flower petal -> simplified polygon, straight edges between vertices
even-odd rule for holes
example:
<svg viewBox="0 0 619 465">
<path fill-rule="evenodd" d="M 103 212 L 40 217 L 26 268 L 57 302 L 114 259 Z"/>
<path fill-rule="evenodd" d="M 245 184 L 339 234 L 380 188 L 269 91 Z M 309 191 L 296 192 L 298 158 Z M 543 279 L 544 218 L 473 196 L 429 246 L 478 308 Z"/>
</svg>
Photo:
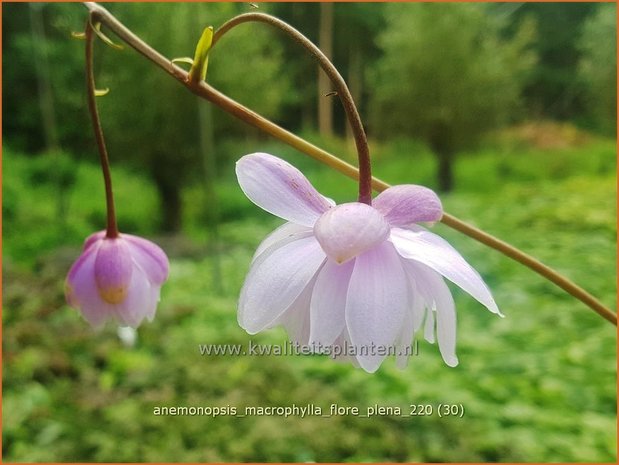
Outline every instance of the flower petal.
<svg viewBox="0 0 619 465">
<path fill-rule="evenodd" d="M 429 307 L 431 308 L 427 308 L 424 329 L 424 337 L 429 343 L 434 344 L 435 342 L 435 328 L 434 307 Z"/>
<path fill-rule="evenodd" d="M 282 324 L 286 330 L 291 341 L 302 347 L 309 345 L 310 329 L 310 303 L 316 276 L 308 283 L 303 291 L 284 313 L 276 321 L 277 324 Z"/>
<path fill-rule="evenodd" d="M 412 352 L 410 348 L 412 343 L 414 333 L 413 316 L 413 312 L 409 310 L 405 313 L 405 317 L 402 326 L 401 332 L 399 336 L 396 351 L 396 366 L 401 369 L 406 368 L 410 356 Z"/>
<path fill-rule="evenodd" d="M 96 329 L 101 328 L 107 319 L 114 316 L 114 312 L 111 306 L 103 301 L 98 292 L 95 281 L 95 264 L 98 247 L 92 247 L 84 252 L 73 265 L 68 275 L 65 286 L 66 299 L 70 306 L 80 311 L 86 320 Z"/>
<path fill-rule="evenodd" d="M 312 233 L 310 228 L 293 223 L 287 222 L 276 229 L 271 233 L 261 242 L 253 256 L 252 261 L 253 263 L 259 255 L 271 246 L 280 241 L 296 234 L 301 234 Z"/>
<path fill-rule="evenodd" d="M 126 297 L 130 286 L 133 269 L 133 264 L 130 249 L 126 242 L 120 238 L 110 239 L 104 238 L 100 243 L 97 253 L 94 269 L 94 274 L 99 294 L 104 301 L 111 304 L 120 304 Z"/>
<path fill-rule="evenodd" d="M 392 228 L 390 240 L 402 257 L 420 262 L 436 271 L 460 287 L 485 306 L 492 312 L 502 316 L 488 288 L 480 276 L 449 243 L 440 237 L 418 226 L 408 229 Z"/>
<path fill-rule="evenodd" d="M 331 259 L 341 264 L 372 248 L 389 237 L 389 226 L 382 214 L 367 204 L 353 202 L 339 205 L 325 212 L 314 225 L 314 234 L 325 252 Z"/>
<path fill-rule="evenodd" d="M 160 292 L 160 286 L 152 284 L 144 271 L 136 267 L 133 271 L 129 288 L 126 298 L 119 304 L 115 306 L 116 317 L 121 324 L 135 328 L 139 326 L 145 318 L 149 321 L 152 321 L 155 315 Z"/>
<path fill-rule="evenodd" d="M 356 258 L 348 290 L 346 306 L 346 321 L 352 343 L 358 353 L 357 358 L 362 368 L 369 372 L 376 371 L 387 354 L 388 348 L 393 345 L 400 332 L 409 305 L 408 290 L 408 279 L 402 266 L 401 261 L 391 243 L 386 241 Z"/>
<path fill-rule="evenodd" d="M 239 184 L 244 193 L 250 200 L 263 209 L 288 221 L 302 225 L 312 227 L 319 216 L 330 208 L 330 204 L 311 184 L 308 180 L 299 170 L 280 158 L 264 153 L 254 153 L 243 157 L 236 163 L 236 172 Z"/>
<path fill-rule="evenodd" d="M 129 245 L 132 259 L 146 274 L 149 280 L 155 285 L 161 285 L 167 280 L 169 273 L 169 261 L 164 251 L 159 246 L 152 242 L 143 238 L 136 236 L 122 233 L 121 238 L 125 240 Z"/>
<path fill-rule="evenodd" d="M 310 317 L 311 324 L 310 343 L 320 344 L 324 346 L 330 346 L 342 332 L 345 326 L 345 310 L 348 287 L 353 268 L 354 261 L 339 265 L 332 260 L 328 259 L 318 274 L 311 298 Z"/>
<path fill-rule="evenodd" d="M 398 185 L 389 188 L 382 192 L 373 200 L 372 204 L 376 209 L 382 213 L 390 224 L 396 226 L 405 226 L 419 222 L 435 222 L 440 220 L 443 214 L 442 204 L 435 192 L 428 188 L 417 185 Z"/>
<path fill-rule="evenodd" d="M 408 273 L 414 279 L 421 294 L 424 298 L 430 308 L 427 312 L 431 313 L 434 308 L 436 312 L 436 330 L 439 349 L 446 364 L 453 367 L 457 365 L 458 361 L 455 350 L 456 344 L 456 319 L 455 304 L 451 292 L 441 276 L 431 269 L 421 264 L 407 261 L 404 266 Z M 434 335 L 432 327 L 432 340 Z"/>
<path fill-rule="evenodd" d="M 83 249 L 84 251 L 88 249 L 89 247 L 105 237 L 107 231 L 103 230 L 92 234 L 88 236 L 84 242 Z"/>
<path fill-rule="evenodd" d="M 356 356 L 351 348 L 353 347 L 347 327 L 345 328 L 329 349 L 329 355 L 334 361 L 343 363 L 348 362 L 352 364 L 356 368 L 361 367 Z"/>
<path fill-rule="evenodd" d="M 294 236 L 288 240 L 278 242 L 262 253 L 252 265 L 241 291 L 238 313 L 238 321 L 241 327 L 251 334 L 255 334 L 265 328 L 282 314 L 294 301 L 301 293 L 310 281 L 326 258 L 318 243 L 312 235 L 299 238 Z"/>
</svg>

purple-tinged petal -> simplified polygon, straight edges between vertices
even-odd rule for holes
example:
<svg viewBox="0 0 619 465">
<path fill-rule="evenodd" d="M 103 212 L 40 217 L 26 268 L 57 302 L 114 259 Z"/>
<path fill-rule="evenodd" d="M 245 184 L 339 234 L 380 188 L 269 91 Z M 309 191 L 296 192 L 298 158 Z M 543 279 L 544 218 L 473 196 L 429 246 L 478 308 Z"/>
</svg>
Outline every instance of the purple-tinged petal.
<svg viewBox="0 0 619 465">
<path fill-rule="evenodd" d="M 329 258 L 340 264 L 357 256 L 386 240 L 389 236 L 389 225 L 381 214 L 375 209 L 363 203 L 354 202 L 339 205 L 330 209 L 320 217 L 314 226 L 314 233 L 318 241 Z"/>
<path fill-rule="evenodd" d="M 302 292 L 289 307 L 274 323 L 283 325 L 291 341 L 302 347 L 309 345 L 310 329 L 310 303 L 315 281 L 315 276 L 306 286 Z"/>
<path fill-rule="evenodd" d="M 425 187 L 416 185 L 398 185 L 389 188 L 382 192 L 373 200 L 372 205 L 383 214 L 389 223 L 394 226 L 406 226 L 414 223 L 423 222 L 435 222 L 440 220 L 443 214 L 442 204 L 434 191 Z"/>
<path fill-rule="evenodd" d="M 270 233 L 259 245 L 252 259 L 252 263 L 256 260 L 259 255 L 277 242 L 298 234 L 306 235 L 312 232 L 310 228 L 293 223 L 287 222 Z"/>
<path fill-rule="evenodd" d="M 318 243 L 312 235 L 300 238 L 293 237 L 289 240 L 280 241 L 261 254 L 252 265 L 241 291 L 238 313 L 238 322 L 249 334 L 254 334 L 262 330 L 284 313 L 301 293 L 314 276 L 326 258 Z"/>
<path fill-rule="evenodd" d="M 412 292 L 412 306 L 411 313 L 412 311 L 413 333 L 420 329 L 423 323 L 425 312 L 425 302 L 423 296 L 419 290 L 417 285 L 412 279 L 410 280 Z M 407 260 L 402 260 L 404 268 Z"/>
<path fill-rule="evenodd" d="M 119 304 L 115 306 L 115 312 L 117 319 L 121 324 L 135 328 L 139 326 L 145 318 L 150 322 L 154 317 L 159 297 L 159 293 L 160 287 L 151 283 L 146 274 L 140 268 L 135 268 L 133 271 L 129 288 L 126 298 Z"/>
<path fill-rule="evenodd" d="M 93 247 L 85 251 L 74 264 L 70 271 L 65 284 L 65 292 L 67 301 L 70 306 L 80 311 L 86 320 L 96 329 L 100 328 L 108 318 L 114 315 L 113 309 L 100 298 L 95 281 L 95 262 L 97 255 L 97 248 Z"/>
<path fill-rule="evenodd" d="M 346 327 L 329 348 L 329 356 L 334 360 L 341 363 L 348 362 L 357 368 L 360 366 L 355 353 L 351 349 L 353 346 L 347 328 Z"/>
<path fill-rule="evenodd" d="M 387 354 L 388 348 L 394 344 L 400 332 L 409 304 L 408 287 L 408 279 L 402 267 L 401 261 L 392 244 L 386 241 L 356 258 L 349 286 L 346 305 L 346 321 L 351 340 L 357 351 L 357 359 L 363 369 L 369 372 L 376 371 Z"/>
<path fill-rule="evenodd" d="M 239 184 L 246 196 L 259 207 L 285 220 L 305 226 L 312 227 L 319 216 L 330 208 L 329 202 L 313 187 L 309 181 L 299 170 L 280 158 L 264 153 L 254 153 L 243 157 L 236 163 L 236 172 Z"/>
<path fill-rule="evenodd" d="M 420 329 L 423 323 L 425 314 L 424 300 L 421 294 L 418 290 L 415 282 L 411 279 L 409 274 L 409 299 L 411 302 L 411 306 L 407 312 L 399 339 L 398 353 L 396 356 L 396 366 L 402 369 L 407 366 L 409 357 L 413 353 L 410 348 L 413 343 L 414 334 Z M 406 265 L 407 260 L 401 259 L 403 267 Z"/>
<path fill-rule="evenodd" d="M 434 309 L 432 306 L 431 308 L 427 308 L 424 329 L 424 337 L 429 343 L 434 344 L 435 342 L 435 326 Z"/>
<path fill-rule="evenodd" d="M 96 257 L 98 246 L 91 249 L 87 248 L 72 265 L 67 276 L 65 284 L 65 294 L 66 299 L 71 306 L 75 306 L 71 300 L 72 296 L 72 292 L 85 276 L 90 276 L 94 281 L 94 261 Z"/>
<path fill-rule="evenodd" d="M 480 276 L 449 243 L 440 237 L 420 227 L 416 226 L 410 229 L 392 228 L 390 239 L 400 255 L 405 258 L 414 260 L 426 265 L 442 275 L 460 287 L 485 306 L 492 312 L 502 316 L 488 288 Z"/>
<path fill-rule="evenodd" d="M 421 264 L 408 261 L 405 264 L 405 268 L 409 274 L 415 281 L 420 292 L 430 308 L 427 312 L 431 313 L 434 308 L 436 312 L 436 331 L 440 352 L 446 364 L 453 367 L 459 363 L 455 352 L 456 342 L 456 313 L 454 300 L 448 287 L 441 276 L 431 269 Z M 433 332 L 434 328 L 431 329 L 433 339 Z"/>
<path fill-rule="evenodd" d="M 96 243 L 98 241 L 104 239 L 105 235 L 106 235 L 106 231 L 99 231 L 88 236 L 84 242 L 83 249 L 85 251 L 92 245 Z"/>
<path fill-rule="evenodd" d="M 164 251 L 159 246 L 152 242 L 137 236 L 122 233 L 121 238 L 125 240 L 129 246 L 132 259 L 137 266 L 143 270 L 152 284 L 161 286 L 167 280 L 169 273 L 169 261 Z"/>
<path fill-rule="evenodd" d="M 412 342 L 414 333 L 413 316 L 413 312 L 409 310 L 405 314 L 400 335 L 398 337 L 398 341 L 396 345 L 396 366 L 401 369 L 405 369 L 408 364 L 408 361 L 412 351 L 410 349 Z"/>
<path fill-rule="evenodd" d="M 310 316 L 311 324 L 310 343 L 322 344 L 324 347 L 332 344 L 345 328 L 345 310 L 348 287 L 355 261 L 350 261 L 340 266 L 332 260 L 328 259 L 318 274 L 311 299 Z"/>
<path fill-rule="evenodd" d="M 94 274 L 97 287 L 99 294 L 104 301 L 110 304 L 119 304 L 126 298 L 131 282 L 133 266 L 129 247 L 123 239 L 118 238 L 114 239 L 105 239 L 101 241 L 97 253 L 94 269 Z"/>
</svg>

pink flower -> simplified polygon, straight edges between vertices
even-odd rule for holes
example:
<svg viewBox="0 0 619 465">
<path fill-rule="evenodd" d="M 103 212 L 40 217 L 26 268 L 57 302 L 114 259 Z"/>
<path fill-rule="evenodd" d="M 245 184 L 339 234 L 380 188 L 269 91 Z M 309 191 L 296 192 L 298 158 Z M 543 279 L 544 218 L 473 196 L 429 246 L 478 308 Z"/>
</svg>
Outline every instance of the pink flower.
<svg viewBox="0 0 619 465">
<path fill-rule="evenodd" d="M 89 236 L 85 241 L 83 253 L 72 266 L 66 279 L 65 290 L 66 299 L 70 306 L 80 311 L 86 320 L 95 328 L 101 327 L 108 318 L 114 319 L 121 325 L 137 328 L 146 317 L 150 322 L 154 318 L 162 284 L 167 280 L 169 264 L 165 253 L 155 244 L 142 238 L 126 234 L 122 234 L 112 239 L 105 237 L 105 230 Z"/>
<path fill-rule="evenodd" d="M 427 340 L 434 342 L 435 332 L 442 357 L 449 366 L 459 363 L 455 353 L 456 321 L 454 301 L 443 277 L 458 285 L 494 313 L 501 315 L 489 290 L 477 272 L 443 239 L 414 223 L 439 221 L 442 216 L 442 207 L 436 193 L 422 186 L 402 185 L 389 188 L 376 197 L 371 206 L 356 202 L 338 205 L 319 194 L 301 172 L 285 161 L 266 153 L 254 153 L 237 161 L 236 172 L 240 187 L 249 199 L 263 209 L 288 221 L 268 236 L 259 246 L 241 292 L 238 310 L 238 322 L 250 335 L 282 323 L 294 341 L 317 351 L 343 355 L 369 372 L 376 371 L 391 349 L 396 354 L 398 366 L 406 366 L 409 352 L 405 350 L 425 321 L 424 333 Z"/>
</svg>

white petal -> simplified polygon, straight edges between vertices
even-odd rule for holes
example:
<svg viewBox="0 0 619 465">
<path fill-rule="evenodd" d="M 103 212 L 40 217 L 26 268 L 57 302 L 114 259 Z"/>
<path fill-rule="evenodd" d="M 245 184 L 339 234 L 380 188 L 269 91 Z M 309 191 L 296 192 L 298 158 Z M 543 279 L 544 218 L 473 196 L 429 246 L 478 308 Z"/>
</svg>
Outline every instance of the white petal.
<svg viewBox="0 0 619 465">
<path fill-rule="evenodd" d="M 410 279 L 411 290 L 412 312 L 413 333 L 420 329 L 423 323 L 425 312 L 425 301 L 422 294 L 419 291 L 417 285 L 413 279 Z M 404 268 L 405 267 L 407 260 L 402 261 Z"/>
<path fill-rule="evenodd" d="M 311 232 L 310 228 L 293 223 L 287 222 L 276 229 L 271 233 L 261 242 L 253 256 L 252 263 L 263 252 L 271 246 L 280 241 L 296 234 L 302 234 Z"/>
<path fill-rule="evenodd" d="M 418 226 L 408 229 L 392 228 L 390 239 L 402 257 L 420 262 L 436 271 L 460 287 L 485 306 L 492 312 L 502 316 L 488 288 L 480 276 L 449 243 L 440 237 Z"/>
<path fill-rule="evenodd" d="M 424 265 L 410 261 L 405 263 L 405 267 L 410 276 L 414 278 L 420 292 L 430 307 L 427 313 L 431 313 L 434 308 L 436 312 L 436 331 L 440 352 L 446 364 L 453 367 L 459 363 L 455 352 L 456 342 L 456 319 L 455 304 L 451 292 L 441 276 L 429 268 Z M 434 335 L 432 327 L 432 340 Z"/>
<path fill-rule="evenodd" d="M 136 328 L 141 324 L 145 317 L 149 322 L 154 318 L 160 293 L 160 286 L 152 284 L 144 270 L 135 265 L 135 267 L 132 273 L 131 282 L 127 296 L 121 303 L 114 306 L 116 316 L 120 323 L 124 325 Z"/>
<path fill-rule="evenodd" d="M 346 309 L 346 321 L 352 343 L 359 354 L 357 358 L 362 368 L 369 372 L 375 372 L 382 362 L 389 347 L 393 345 L 400 332 L 409 303 L 407 277 L 402 267 L 401 261 L 391 243 L 386 241 L 356 258 L 347 296 Z M 383 350 L 382 354 L 378 355 L 378 350 Z"/>
<path fill-rule="evenodd" d="M 300 239 L 293 235 L 291 239 L 285 239 L 272 246 L 260 255 L 252 265 L 246 279 L 240 296 L 238 314 L 238 324 L 249 333 L 254 334 L 262 330 L 283 314 L 301 293 L 313 277 L 326 257 L 315 238 L 311 235 Z"/>
<path fill-rule="evenodd" d="M 354 367 L 359 368 L 360 366 L 356 356 L 351 349 L 352 345 L 351 339 L 347 329 L 345 328 L 335 341 L 332 346 L 332 351 L 329 356 L 337 362 L 341 362 L 343 363 L 347 362 L 351 363 Z"/>
<path fill-rule="evenodd" d="M 427 308 L 424 329 L 424 337 L 429 343 L 434 344 L 435 342 L 435 327 L 434 308 Z"/>
<path fill-rule="evenodd" d="M 386 240 L 389 236 L 389 225 L 381 213 L 367 204 L 353 202 L 339 205 L 330 209 L 321 216 L 314 226 L 314 233 L 326 254 L 337 263 L 343 263 L 368 250 Z"/>
<path fill-rule="evenodd" d="M 398 368 L 403 369 L 407 366 L 411 350 L 409 348 L 413 342 L 414 329 L 413 320 L 413 311 L 410 310 L 406 312 L 398 342 L 396 352 L 396 365 Z"/>
<path fill-rule="evenodd" d="M 310 330 L 310 303 L 312 294 L 316 279 L 316 275 L 306 286 L 300 295 L 280 317 L 275 322 L 283 325 L 287 332 L 290 340 L 300 346 L 307 346 L 309 342 Z"/>
<path fill-rule="evenodd" d="M 354 261 L 339 265 L 328 258 L 318 275 L 311 299 L 311 329 L 310 342 L 327 346 L 331 345 L 341 333 L 345 326 L 345 308 L 349 282 L 353 269 Z"/>
<path fill-rule="evenodd" d="M 137 339 L 137 333 L 136 329 L 128 326 L 119 326 L 117 329 L 117 334 L 119 338 L 124 346 L 129 348 L 134 347 Z"/>
<path fill-rule="evenodd" d="M 329 202 L 313 187 L 309 181 L 299 170 L 280 158 L 264 153 L 254 153 L 243 157 L 236 163 L 236 172 L 239 185 L 247 197 L 258 206 L 267 211 L 288 221 L 302 225 L 312 227 L 319 216 L 330 208 Z"/>
</svg>

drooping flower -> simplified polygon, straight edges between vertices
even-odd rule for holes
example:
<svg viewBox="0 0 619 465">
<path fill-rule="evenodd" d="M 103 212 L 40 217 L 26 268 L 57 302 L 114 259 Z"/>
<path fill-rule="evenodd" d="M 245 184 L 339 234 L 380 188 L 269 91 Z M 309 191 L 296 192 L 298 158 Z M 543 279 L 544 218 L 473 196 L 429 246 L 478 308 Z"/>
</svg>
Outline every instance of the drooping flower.
<svg viewBox="0 0 619 465">
<path fill-rule="evenodd" d="M 501 314 L 489 290 L 478 273 L 445 240 L 415 223 L 439 221 L 442 216 L 442 206 L 436 194 L 428 188 L 414 185 L 394 186 L 379 194 L 370 205 L 355 202 L 336 205 L 317 191 L 300 171 L 285 161 L 265 153 L 256 153 L 242 157 L 236 164 L 236 173 L 241 189 L 250 200 L 263 209 L 288 221 L 268 236 L 257 249 L 241 292 L 238 309 L 238 322 L 250 335 L 281 324 L 296 343 L 324 352 L 338 353 L 369 372 L 375 372 L 393 347 L 399 367 L 406 367 L 411 342 L 415 333 L 424 325 L 424 337 L 432 343 L 436 337 L 443 360 L 451 367 L 459 363 L 455 353 L 456 331 L 456 316 L 453 298 L 443 277 L 458 285 L 494 313 Z"/>
<path fill-rule="evenodd" d="M 145 318 L 150 322 L 154 318 L 162 284 L 167 280 L 169 268 L 167 256 L 157 245 L 145 239 L 127 234 L 121 234 L 114 238 L 107 238 L 104 230 L 90 236 L 85 240 L 83 252 L 70 269 L 65 285 L 65 295 L 69 305 L 80 311 L 86 320 L 95 328 L 99 328 L 109 319 L 115 320 L 119 325 L 137 328 Z"/>
</svg>

